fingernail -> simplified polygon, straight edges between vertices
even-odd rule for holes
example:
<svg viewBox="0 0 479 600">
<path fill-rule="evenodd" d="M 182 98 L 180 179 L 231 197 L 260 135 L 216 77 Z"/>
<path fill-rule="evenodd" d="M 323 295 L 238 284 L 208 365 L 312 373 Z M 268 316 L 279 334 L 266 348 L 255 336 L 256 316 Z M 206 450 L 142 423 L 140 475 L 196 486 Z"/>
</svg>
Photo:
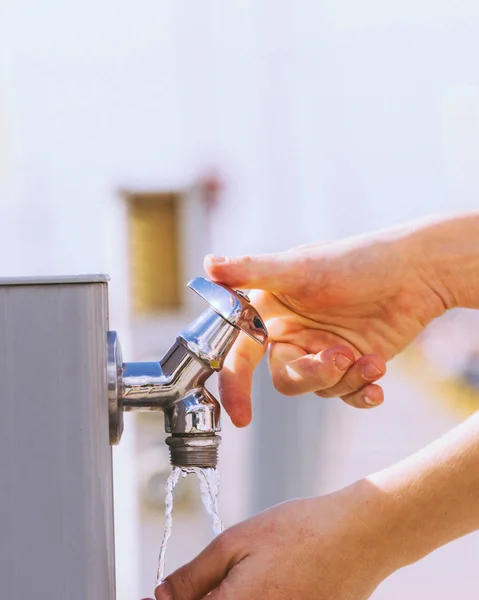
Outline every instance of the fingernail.
<svg viewBox="0 0 479 600">
<path fill-rule="evenodd" d="M 171 591 L 171 589 L 168 581 L 164 581 L 160 586 L 156 588 L 155 592 L 156 598 L 158 600 L 172 600 L 173 598 Z"/>
<path fill-rule="evenodd" d="M 381 372 L 374 364 L 370 363 L 366 363 L 363 368 L 363 374 L 366 379 L 374 379 L 378 377 L 382 374 Z"/>
<path fill-rule="evenodd" d="M 337 368 L 341 371 L 345 371 L 352 365 L 353 361 L 349 358 L 346 356 L 342 354 L 336 354 L 333 359 L 333 361 L 336 367 Z"/>
<path fill-rule="evenodd" d="M 370 406 L 375 406 L 377 403 L 372 399 L 368 396 L 363 396 L 363 398 L 364 402 Z"/>
<path fill-rule="evenodd" d="M 226 262 L 226 258 L 221 256 L 209 255 L 207 257 L 210 261 L 218 264 Z"/>
</svg>

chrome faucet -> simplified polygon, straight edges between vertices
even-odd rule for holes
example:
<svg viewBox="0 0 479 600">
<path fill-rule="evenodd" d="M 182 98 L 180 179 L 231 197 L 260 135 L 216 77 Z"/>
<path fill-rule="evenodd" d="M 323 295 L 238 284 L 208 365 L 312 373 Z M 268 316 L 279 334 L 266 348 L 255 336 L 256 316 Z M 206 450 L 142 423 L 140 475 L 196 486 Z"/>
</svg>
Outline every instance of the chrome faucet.
<svg viewBox="0 0 479 600">
<path fill-rule="evenodd" d="M 180 332 L 174 344 L 159 362 L 122 363 L 120 343 L 116 332 L 108 331 L 108 383 L 111 444 L 118 444 L 123 430 L 123 411 L 164 411 L 165 431 L 170 434 L 166 441 L 170 449 L 171 465 L 187 467 L 217 467 L 218 449 L 221 439 L 217 434 L 220 430 L 220 404 L 205 387 L 206 380 L 214 373 L 221 370 L 227 355 L 242 330 L 263 346 L 267 341 L 266 326 L 246 294 L 202 278 L 196 278 L 189 282 L 188 286 L 211 305 L 184 330 Z"/>
</svg>

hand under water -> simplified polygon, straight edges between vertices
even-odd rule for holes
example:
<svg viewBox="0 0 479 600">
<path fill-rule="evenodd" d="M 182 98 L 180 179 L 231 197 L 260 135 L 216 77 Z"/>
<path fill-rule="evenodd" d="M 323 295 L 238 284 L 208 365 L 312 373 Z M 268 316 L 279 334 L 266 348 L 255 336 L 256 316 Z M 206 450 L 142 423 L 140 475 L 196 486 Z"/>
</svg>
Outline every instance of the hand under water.
<svg viewBox="0 0 479 600">
<path fill-rule="evenodd" d="M 365 483 L 361 482 L 339 492 L 318 498 L 297 500 L 285 503 L 231 528 L 219 536 L 195 559 L 169 576 L 164 584 L 156 589 L 156 600 L 200 600 L 207 597 L 211 600 L 310 600 L 314 598 L 328 600 L 366 600 L 383 579 L 395 570 L 394 560 L 381 521 L 384 517 L 380 511 L 362 510 L 368 504 L 372 507 L 370 491 L 358 489 Z"/>
</svg>

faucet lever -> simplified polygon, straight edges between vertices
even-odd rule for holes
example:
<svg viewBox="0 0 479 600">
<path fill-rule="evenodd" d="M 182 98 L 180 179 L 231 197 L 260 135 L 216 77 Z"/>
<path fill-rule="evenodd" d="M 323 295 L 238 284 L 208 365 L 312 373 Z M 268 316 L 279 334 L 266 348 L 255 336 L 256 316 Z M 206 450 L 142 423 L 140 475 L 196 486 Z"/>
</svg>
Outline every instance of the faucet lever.
<svg viewBox="0 0 479 600">
<path fill-rule="evenodd" d="M 188 287 L 209 303 L 215 312 L 234 327 L 243 331 L 257 342 L 263 345 L 267 342 L 268 335 L 266 327 L 262 319 L 256 309 L 250 304 L 250 300 L 246 293 L 231 289 L 219 283 L 213 282 L 202 277 L 198 277 L 193 279 L 188 283 Z"/>
</svg>

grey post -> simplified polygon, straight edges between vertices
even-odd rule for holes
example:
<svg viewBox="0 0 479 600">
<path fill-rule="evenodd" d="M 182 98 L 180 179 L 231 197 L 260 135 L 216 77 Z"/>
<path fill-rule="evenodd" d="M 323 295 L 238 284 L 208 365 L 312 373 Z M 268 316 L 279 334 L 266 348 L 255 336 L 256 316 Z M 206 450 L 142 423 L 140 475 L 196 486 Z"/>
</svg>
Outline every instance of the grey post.
<svg viewBox="0 0 479 600">
<path fill-rule="evenodd" d="M 102 276 L 58 279 L 18 280 L 0 280 L 0 597 L 10 600 L 33 598 L 40 600 L 115 600 L 113 510 L 111 449 L 109 443 L 108 410 L 106 373 L 108 316 L 107 278 Z"/>
</svg>

